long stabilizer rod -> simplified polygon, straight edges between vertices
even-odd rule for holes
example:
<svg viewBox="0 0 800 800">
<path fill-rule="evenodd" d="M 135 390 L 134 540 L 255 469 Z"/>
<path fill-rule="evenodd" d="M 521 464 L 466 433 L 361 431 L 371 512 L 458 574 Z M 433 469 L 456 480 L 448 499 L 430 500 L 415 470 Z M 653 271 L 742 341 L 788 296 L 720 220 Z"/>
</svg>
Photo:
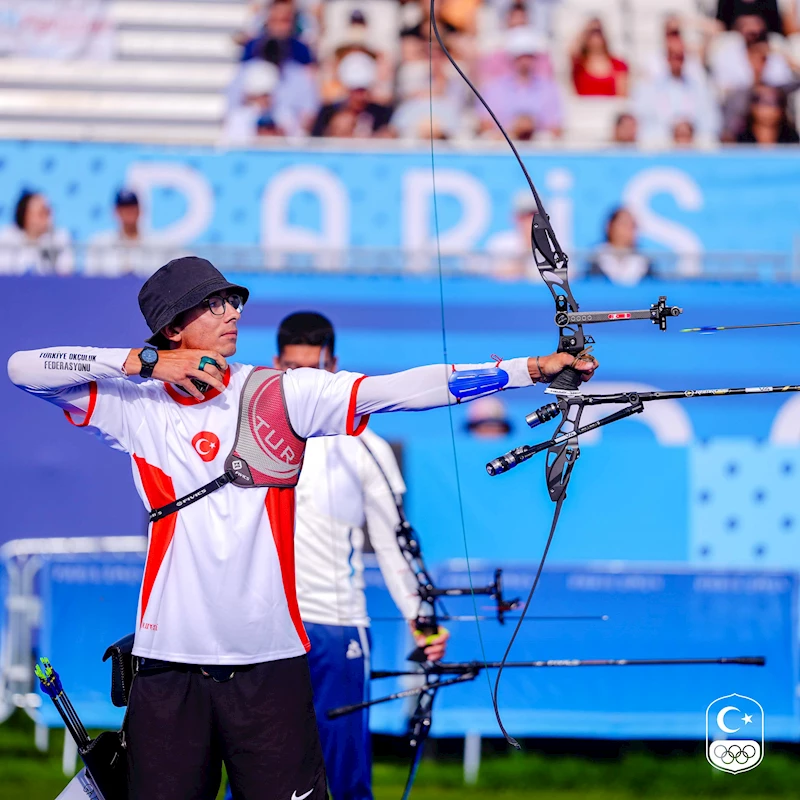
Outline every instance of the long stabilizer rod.
<svg viewBox="0 0 800 800">
<path fill-rule="evenodd" d="M 685 665 L 733 665 L 764 666 L 767 660 L 762 656 L 741 656 L 737 657 L 644 659 L 557 659 L 516 662 L 506 662 L 505 668 L 592 667 Z M 489 662 L 485 664 L 479 661 L 474 662 L 438 663 L 432 664 L 423 671 L 399 670 L 373 670 L 370 675 L 374 679 L 425 674 L 439 675 L 460 674 L 488 668 L 493 669 L 500 667 L 501 662 Z"/>
<path fill-rule="evenodd" d="M 453 675 L 455 677 L 429 682 L 382 697 L 359 703 L 331 709 L 325 713 L 329 720 L 379 704 L 436 690 L 444 687 L 474 680 L 483 669 L 499 669 L 502 662 L 485 662 L 476 661 L 455 663 L 434 663 L 421 670 L 376 670 L 371 672 L 371 679 L 410 676 L 420 677 Z M 767 663 L 764 656 L 739 656 L 737 657 L 654 659 L 560 659 L 520 662 L 506 662 L 504 668 L 593 667 L 635 666 L 690 665 L 730 665 L 763 666 Z"/>
</svg>

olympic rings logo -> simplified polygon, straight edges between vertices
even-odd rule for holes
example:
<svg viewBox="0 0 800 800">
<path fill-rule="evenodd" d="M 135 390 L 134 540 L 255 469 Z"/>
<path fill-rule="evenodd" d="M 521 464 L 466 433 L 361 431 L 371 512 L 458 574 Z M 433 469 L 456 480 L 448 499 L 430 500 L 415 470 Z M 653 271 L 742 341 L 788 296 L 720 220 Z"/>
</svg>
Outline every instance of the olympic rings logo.
<svg viewBox="0 0 800 800">
<path fill-rule="evenodd" d="M 751 744 L 747 744 L 743 747 L 737 744 L 733 744 L 729 746 L 719 743 L 714 746 L 712 750 L 713 756 L 718 759 L 722 764 L 729 765 L 736 763 L 742 765 L 746 764 L 757 755 L 757 748 Z"/>
</svg>

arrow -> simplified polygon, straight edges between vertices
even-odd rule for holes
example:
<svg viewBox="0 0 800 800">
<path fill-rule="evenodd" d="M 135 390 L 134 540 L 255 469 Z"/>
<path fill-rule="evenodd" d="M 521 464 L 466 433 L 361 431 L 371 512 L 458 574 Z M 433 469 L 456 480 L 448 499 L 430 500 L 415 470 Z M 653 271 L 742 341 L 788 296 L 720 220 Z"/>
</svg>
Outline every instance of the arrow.
<svg viewBox="0 0 800 800">
<path fill-rule="evenodd" d="M 778 327 L 795 326 L 800 325 L 800 322 L 780 322 L 778 323 L 770 323 L 746 325 L 722 326 L 705 326 L 692 328 L 682 329 L 680 333 L 697 333 L 706 334 L 721 331 Z"/>
</svg>

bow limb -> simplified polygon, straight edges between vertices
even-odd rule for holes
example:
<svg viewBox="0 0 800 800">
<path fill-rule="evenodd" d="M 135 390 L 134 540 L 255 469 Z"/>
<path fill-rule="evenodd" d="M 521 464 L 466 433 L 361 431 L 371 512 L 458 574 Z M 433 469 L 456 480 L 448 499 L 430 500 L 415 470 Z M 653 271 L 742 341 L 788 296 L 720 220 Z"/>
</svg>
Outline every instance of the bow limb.
<svg viewBox="0 0 800 800">
<path fill-rule="evenodd" d="M 499 692 L 501 678 L 516 639 L 520 631 L 540 581 L 558 524 L 572 470 L 580 454 L 580 449 L 576 438 L 570 436 L 579 428 L 583 404 L 563 404 L 562 417 L 553 439 L 554 443 L 548 448 L 545 473 L 550 497 L 556 504 L 549 532 L 530 591 L 501 661 L 496 675 L 492 696 L 493 705 L 498 725 L 507 741 L 516 748 L 520 750 L 520 745 L 514 737 L 509 734 L 503 723 L 499 708 Z M 563 441 L 557 442 L 562 435 L 567 437 Z"/>
<path fill-rule="evenodd" d="M 570 288 L 568 280 L 568 258 L 559 243 L 534 183 L 521 156 L 509 135 L 489 104 L 454 59 L 443 40 L 437 24 L 435 9 L 435 0 L 430 0 L 430 18 L 432 30 L 439 45 L 448 60 L 488 113 L 510 148 L 523 174 L 534 199 L 537 210 L 532 219 L 531 240 L 532 254 L 539 273 L 553 295 L 556 306 L 556 323 L 560 330 L 558 352 L 567 352 L 577 356 L 593 341 L 590 337 L 585 337 L 581 323 L 567 324 L 566 314 L 578 312 L 579 308 Z M 568 367 L 553 379 L 551 386 L 555 390 L 575 392 L 580 385 L 580 374 L 575 370 Z M 433 169 L 433 129 L 432 70 L 431 66 L 431 160 Z"/>
<path fill-rule="evenodd" d="M 585 337 L 580 322 L 570 324 L 566 314 L 577 312 L 578 307 L 568 282 L 568 260 L 559 243 L 532 179 L 515 145 L 488 103 L 451 55 L 441 36 L 436 19 L 435 0 L 430 0 L 430 27 L 443 53 L 494 121 L 511 150 L 526 179 L 537 208 L 532 221 L 531 240 L 532 254 L 539 272 L 554 298 L 556 306 L 556 322 L 560 331 L 558 350 L 578 356 L 592 339 Z M 577 440 L 568 439 L 562 443 L 553 443 L 548 453 L 547 475 L 551 498 L 557 503 L 547 542 L 529 595 L 505 653 L 493 689 L 489 680 L 493 708 L 500 728 L 508 742 L 519 748 L 518 744 L 503 726 L 498 703 L 499 684 L 503 669 L 537 588 L 554 535 L 572 469 L 579 453 Z M 558 395 L 575 394 L 582 378 L 576 369 L 566 368 L 553 379 L 549 391 Z M 433 43 L 431 38 L 430 82 L 431 165 L 433 176 L 433 194 L 437 247 L 439 243 L 438 214 L 436 203 L 434 150 L 433 140 L 432 55 Z M 573 412 L 565 407 L 559 429 L 565 432 L 576 430 L 581 411 Z M 472 580 L 456 458 L 456 476 L 467 566 L 472 588 Z M 448 364 L 444 318 L 443 288 L 441 294 L 444 362 Z M 475 619 L 485 665 L 486 658 L 479 622 Z M 455 459 L 455 436 L 451 409 L 450 425 Z M 438 255 L 440 287 L 442 283 L 441 253 Z M 476 618 L 478 614 L 473 590 Z"/>
</svg>

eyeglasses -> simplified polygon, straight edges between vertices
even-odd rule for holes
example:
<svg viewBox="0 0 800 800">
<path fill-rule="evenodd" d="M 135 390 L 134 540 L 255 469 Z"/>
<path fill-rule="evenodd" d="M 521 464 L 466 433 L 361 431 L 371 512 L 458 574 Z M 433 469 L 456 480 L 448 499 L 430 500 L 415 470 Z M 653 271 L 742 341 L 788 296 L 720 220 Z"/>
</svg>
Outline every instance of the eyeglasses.
<svg viewBox="0 0 800 800">
<path fill-rule="evenodd" d="M 241 313 L 244 305 L 244 301 L 240 294 L 230 294 L 225 297 L 218 295 L 213 295 L 203 300 L 203 304 L 210 310 L 212 314 L 219 316 L 224 313 L 226 303 L 234 310 Z"/>
</svg>

